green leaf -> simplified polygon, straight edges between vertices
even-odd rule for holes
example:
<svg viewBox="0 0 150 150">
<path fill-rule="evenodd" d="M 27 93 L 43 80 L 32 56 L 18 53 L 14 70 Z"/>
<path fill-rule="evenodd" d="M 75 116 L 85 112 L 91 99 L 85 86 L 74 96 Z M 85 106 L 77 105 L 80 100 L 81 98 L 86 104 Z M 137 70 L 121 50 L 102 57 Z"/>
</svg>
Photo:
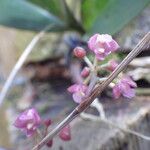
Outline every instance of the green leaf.
<svg viewBox="0 0 150 150">
<path fill-rule="evenodd" d="M 27 0 L 29 1 L 37 5 L 38 5 L 43 8 L 55 15 L 62 19 L 64 18 L 64 13 L 63 6 L 60 4 L 62 4 L 62 0 Z"/>
<path fill-rule="evenodd" d="M 24 29 L 28 29 L 32 30 L 37 31 L 41 30 L 47 26 L 52 25 L 50 24 L 54 25 L 53 31 L 54 30 L 59 30 L 64 29 L 64 25 L 62 21 L 58 19 L 58 18 L 47 11 L 41 8 L 26 1 L 22 0 L 0 0 L 0 24 L 12 27 Z"/>
<path fill-rule="evenodd" d="M 66 0 L 27 0 L 29 1 L 37 5 L 38 5 L 43 8 L 56 15 L 60 18 L 65 22 L 66 22 L 66 23 L 68 27 L 68 29 L 71 29 L 76 30 L 81 33 L 84 33 L 84 30 L 82 26 L 77 20 L 74 15 L 74 14 L 71 9 L 70 6 L 71 4 L 74 5 L 78 2 L 77 1 L 71 0 L 69 0 L 69 5 Z M 74 9 L 73 11 L 75 11 Z"/>
<path fill-rule="evenodd" d="M 93 0 L 91 3 L 91 0 L 84 0 L 83 2 L 82 11 L 83 17 L 82 15 L 84 25 L 89 32 L 89 34 L 92 34 L 97 32 L 101 33 L 105 33 L 114 34 L 121 30 L 124 26 L 136 16 L 137 16 L 139 12 L 143 10 L 143 8 L 149 4 L 150 0 L 105 0 Z"/>
<path fill-rule="evenodd" d="M 83 0 L 82 3 L 81 8 L 82 12 L 81 10 L 83 22 L 84 26 L 87 30 L 92 26 L 94 21 L 95 21 L 97 17 L 101 12 L 106 5 L 107 5 L 109 0 Z"/>
</svg>

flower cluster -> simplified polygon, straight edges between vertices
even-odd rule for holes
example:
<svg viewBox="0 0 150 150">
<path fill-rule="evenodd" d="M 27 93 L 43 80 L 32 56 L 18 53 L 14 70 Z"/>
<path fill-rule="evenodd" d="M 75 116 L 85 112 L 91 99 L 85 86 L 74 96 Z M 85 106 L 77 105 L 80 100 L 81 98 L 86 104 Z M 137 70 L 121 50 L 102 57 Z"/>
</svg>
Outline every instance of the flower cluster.
<svg viewBox="0 0 150 150">
<path fill-rule="evenodd" d="M 104 79 L 102 77 L 98 75 L 99 72 L 103 70 L 110 72 L 114 71 L 118 65 L 118 64 L 119 63 L 114 60 L 110 60 L 108 63 L 104 64 L 102 62 L 108 55 L 116 51 L 119 47 L 118 43 L 109 35 L 107 34 L 96 34 L 89 38 L 89 39 L 87 43 L 88 48 L 94 55 L 94 59 L 92 62 L 87 56 L 87 50 L 86 50 L 81 47 L 76 47 L 74 50 L 74 55 L 79 58 L 84 60 L 87 65 L 88 66 L 85 66 L 81 72 L 81 77 L 84 79 L 82 83 L 74 84 L 67 89 L 72 95 L 73 99 L 76 103 L 81 103 L 84 98 L 89 94 L 90 90 L 92 90 L 97 83 L 95 80 L 100 81 Z M 116 84 L 113 88 L 113 94 L 115 98 L 119 98 L 122 95 L 127 98 L 131 98 L 135 96 L 135 92 L 134 88 L 136 87 L 136 83 L 129 77 L 121 75 L 120 75 L 118 80 L 117 81 L 113 81 L 113 85 Z M 102 65 L 98 65 L 100 60 Z"/>
<path fill-rule="evenodd" d="M 39 115 L 39 114 L 35 108 L 31 108 L 31 109 L 26 110 L 18 116 L 14 123 L 14 125 L 16 128 L 21 129 L 21 131 L 25 132 L 26 136 L 28 137 L 32 137 L 33 135 L 38 136 L 39 131 L 40 132 L 38 128 L 39 126 L 44 125 L 45 127 L 45 132 L 43 136 L 43 137 L 47 135 L 49 126 L 52 124 L 52 121 L 49 119 L 42 121 L 40 116 Z M 71 139 L 71 135 L 70 126 L 69 125 L 65 126 L 60 132 L 59 135 L 60 139 L 62 139 L 64 141 L 70 141 Z M 47 146 L 50 147 L 52 146 L 53 142 L 53 140 L 49 140 L 47 143 Z M 38 133 L 37 131 L 38 129 Z"/>
<path fill-rule="evenodd" d="M 81 77 L 81 83 L 76 83 L 70 86 L 67 90 L 72 94 L 73 100 L 77 103 L 81 103 L 85 97 L 89 95 L 96 86 L 105 80 L 107 80 L 107 74 L 108 74 L 113 71 L 117 68 L 118 64 L 115 60 L 111 60 L 108 62 L 103 63 L 103 60 L 110 54 L 116 51 L 119 47 L 118 43 L 109 35 L 107 34 L 96 34 L 89 38 L 89 39 L 87 43 L 87 50 L 81 47 L 76 47 L 74 50 L 74 55 L 78 58 L 84 60 L 86 64 L 81 71 L 80 75 Z M 45 131 L 44 135 L 42 135 L 43 139 L 48 133 L 48 129 L 51 124 L 52 124 L 51 120 L 48 120 L 42 121 L 41 118 L 35 108 L 32 108 L 25 111 L 19 115 L 14 123 L 14 126 L 19 129 L 20 129 L 29 137 L 34 136 L 32 135 L 38 136 L 39 130 L 39 126 L 40 126 L 44 125 Z M 118 77 L 118 78 L 114 80 L 110 86 L 113 90 L 113 94 L 115 98 L 119 98 L 121 95 L 128 98 L 131 98 L 135 96 L 135 89 L 137 86 L 135 82 L 128 76 L 127 76 L 122 73 Z M 70 127 L 71 126 L 67 125 L 59 132 L 59 138 L 65 141 L 67 141 L 71 140 L 71 134 Z M 88 50 L 91 51 L 94 56 L 91 60 L 87 57 Z M 53 145 L 53 139 L 52 139 L 47 142 L 47 146 L 50 147 Z M 101 71 L 103 71 L 104 69 L 106 73 L 106 77 L 102 76 L 101 75 Z"/>
</svg>

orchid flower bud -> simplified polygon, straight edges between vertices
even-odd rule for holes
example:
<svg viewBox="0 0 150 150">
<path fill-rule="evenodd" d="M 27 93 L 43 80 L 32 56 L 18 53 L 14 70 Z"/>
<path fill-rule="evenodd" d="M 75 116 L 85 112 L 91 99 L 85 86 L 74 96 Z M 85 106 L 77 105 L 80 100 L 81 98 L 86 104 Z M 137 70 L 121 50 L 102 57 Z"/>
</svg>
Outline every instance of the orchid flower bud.
<svg viewBox="0 0 150 150">
<path fill-rule="evenodd" d="M 66 126 L 60 131 L 59 136 L 63 141 L 70 141 L 71 139 L 71 135 L 70 126 L 68 125 Z"/>
<path fill-rule="evenodd" d="M 53 140 L 49 140 L 46 145 L 46 146 L 50 148 L 50 146 L 51 148 L 53 144 Z"/>
<path fill-rule="evenodd" d="M 73 53 L 74 51 L 74 55 L 79 58 L 82 58 L 87 55 L 86 54 L 85 48 L 84 50 L 82 47 L 76 47 L 75 49 L 74 47 Z"/>
<path fill-rule="evenodd" d="M 44 125 L 47 127 L 49 127 L 51 124 L 52 123 L 50 119 L 48 119 L 44 121 Z"/>
<path fill-rule="evenodd" d="M 88 67 L 84 67 L 84 68 L 81 73 L 81 76 L 85 78 L 86 77 L 90 74 L 90 68 Z"/>
<path fill-rule="evenodd" d="M 112 60 L 108 62 L 108 65 L 106 69 L 108 69 L 110 71 L 114 71 L 118 65 L 118 63 L 114 60 Z"/>
</svg>

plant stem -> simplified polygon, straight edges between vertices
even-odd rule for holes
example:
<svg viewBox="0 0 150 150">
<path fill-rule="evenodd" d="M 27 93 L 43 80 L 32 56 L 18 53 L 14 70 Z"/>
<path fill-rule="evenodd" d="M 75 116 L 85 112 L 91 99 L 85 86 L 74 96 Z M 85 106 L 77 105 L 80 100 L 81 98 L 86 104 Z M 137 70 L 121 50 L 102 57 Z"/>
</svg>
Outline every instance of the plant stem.
<svg viewBox="0 0 150 150">
<path fill-rule="evenodd" d="M 31 150 L 36 150 L 42 148 L 48 140 L 52 139 L 62 128 L 68 124 L 82 112 L 90 106 L 90 105 L 98 95 L 102 93 L 102 92 L 118 75 L 123 69 L 125 69 L 128 64 L 142 51 L 145 47 L 150 45 L 150 32 L 148 32 L 144 37 L 137 45 L 126 57 L 117 67 L 108 77 L 107 80 L 106 80 L 97 86 L 89 96 L 85 98 L 83 102 L 82 102 L 74 109 L 72 113 L 59 124 L 37 145 Z"/>
<path fill-rule="evenodd" d="M 94 70 L 94 66 L 93 65 L 87 56 L 86 57 L 85 55 L 84 60 L 91 70 Z"/>
<path fill-rule="evenodd" d="M 101 119 L 105 119 L 106 117 L 104 109 L 102 103 L 99 102 L 98 98 L 97 98 L 91 103 L 91 107 L 95 107 L 99 113 L 99 115 Z"/>
</svg>

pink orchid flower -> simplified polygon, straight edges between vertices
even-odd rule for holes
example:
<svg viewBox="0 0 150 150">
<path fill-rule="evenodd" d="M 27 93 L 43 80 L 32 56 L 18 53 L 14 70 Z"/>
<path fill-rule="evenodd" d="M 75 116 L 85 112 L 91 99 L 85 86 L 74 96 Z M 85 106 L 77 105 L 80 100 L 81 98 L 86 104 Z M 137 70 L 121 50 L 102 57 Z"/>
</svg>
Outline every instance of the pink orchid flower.
<svg viewBox="0 0 150 150">
<path fill-rule="evenodd" d="M 82 84 L 75 84 L 71 86 L 67 89 L 70 93 L 74 94 L 72 95 L 74 100 L 76 103 L 80 103 L 82 100 L 84 96 L 85 98 L 86 92 L 88 87 L 86 85 Z"/>
<path fill-rule="evenodd" d="M 36 109 L 32 108 L 30 109 L 29 109 L 20 114 L 15 121 L 14 124 L 15 127 L 20 129 L 24 132 L 25 132 L 28 137 L 33 135 L 35 132 L 38 126 L 40 125 L 41 121 L 40 117 Z"/>
<path fill-rule="evenodd" d="M 121 95 L 121 94 L 125 97 L 129 98 L 133 98 L 135 95 L 135 89 L 133 88 L 137 87 L 136 83 L 129 77 L 127 76 L 123 78 L 114 86 L 113 90 L 113 94 L 115 98 L 119 98 Z"/>
<path fill-rule="evenodd" d="M 118 43 L 113 39 L 112 38 L 110 35 L 106 34 L 96 34 L 94 35 L 89 39 L 88 44 L 89 49 L 93 51 L 95 54 L 97 58 L 97 59 L 101 60 L 105 60 L 103 59 L 112 52 L 116 51 L 119 47 Z"/>
</svg>

